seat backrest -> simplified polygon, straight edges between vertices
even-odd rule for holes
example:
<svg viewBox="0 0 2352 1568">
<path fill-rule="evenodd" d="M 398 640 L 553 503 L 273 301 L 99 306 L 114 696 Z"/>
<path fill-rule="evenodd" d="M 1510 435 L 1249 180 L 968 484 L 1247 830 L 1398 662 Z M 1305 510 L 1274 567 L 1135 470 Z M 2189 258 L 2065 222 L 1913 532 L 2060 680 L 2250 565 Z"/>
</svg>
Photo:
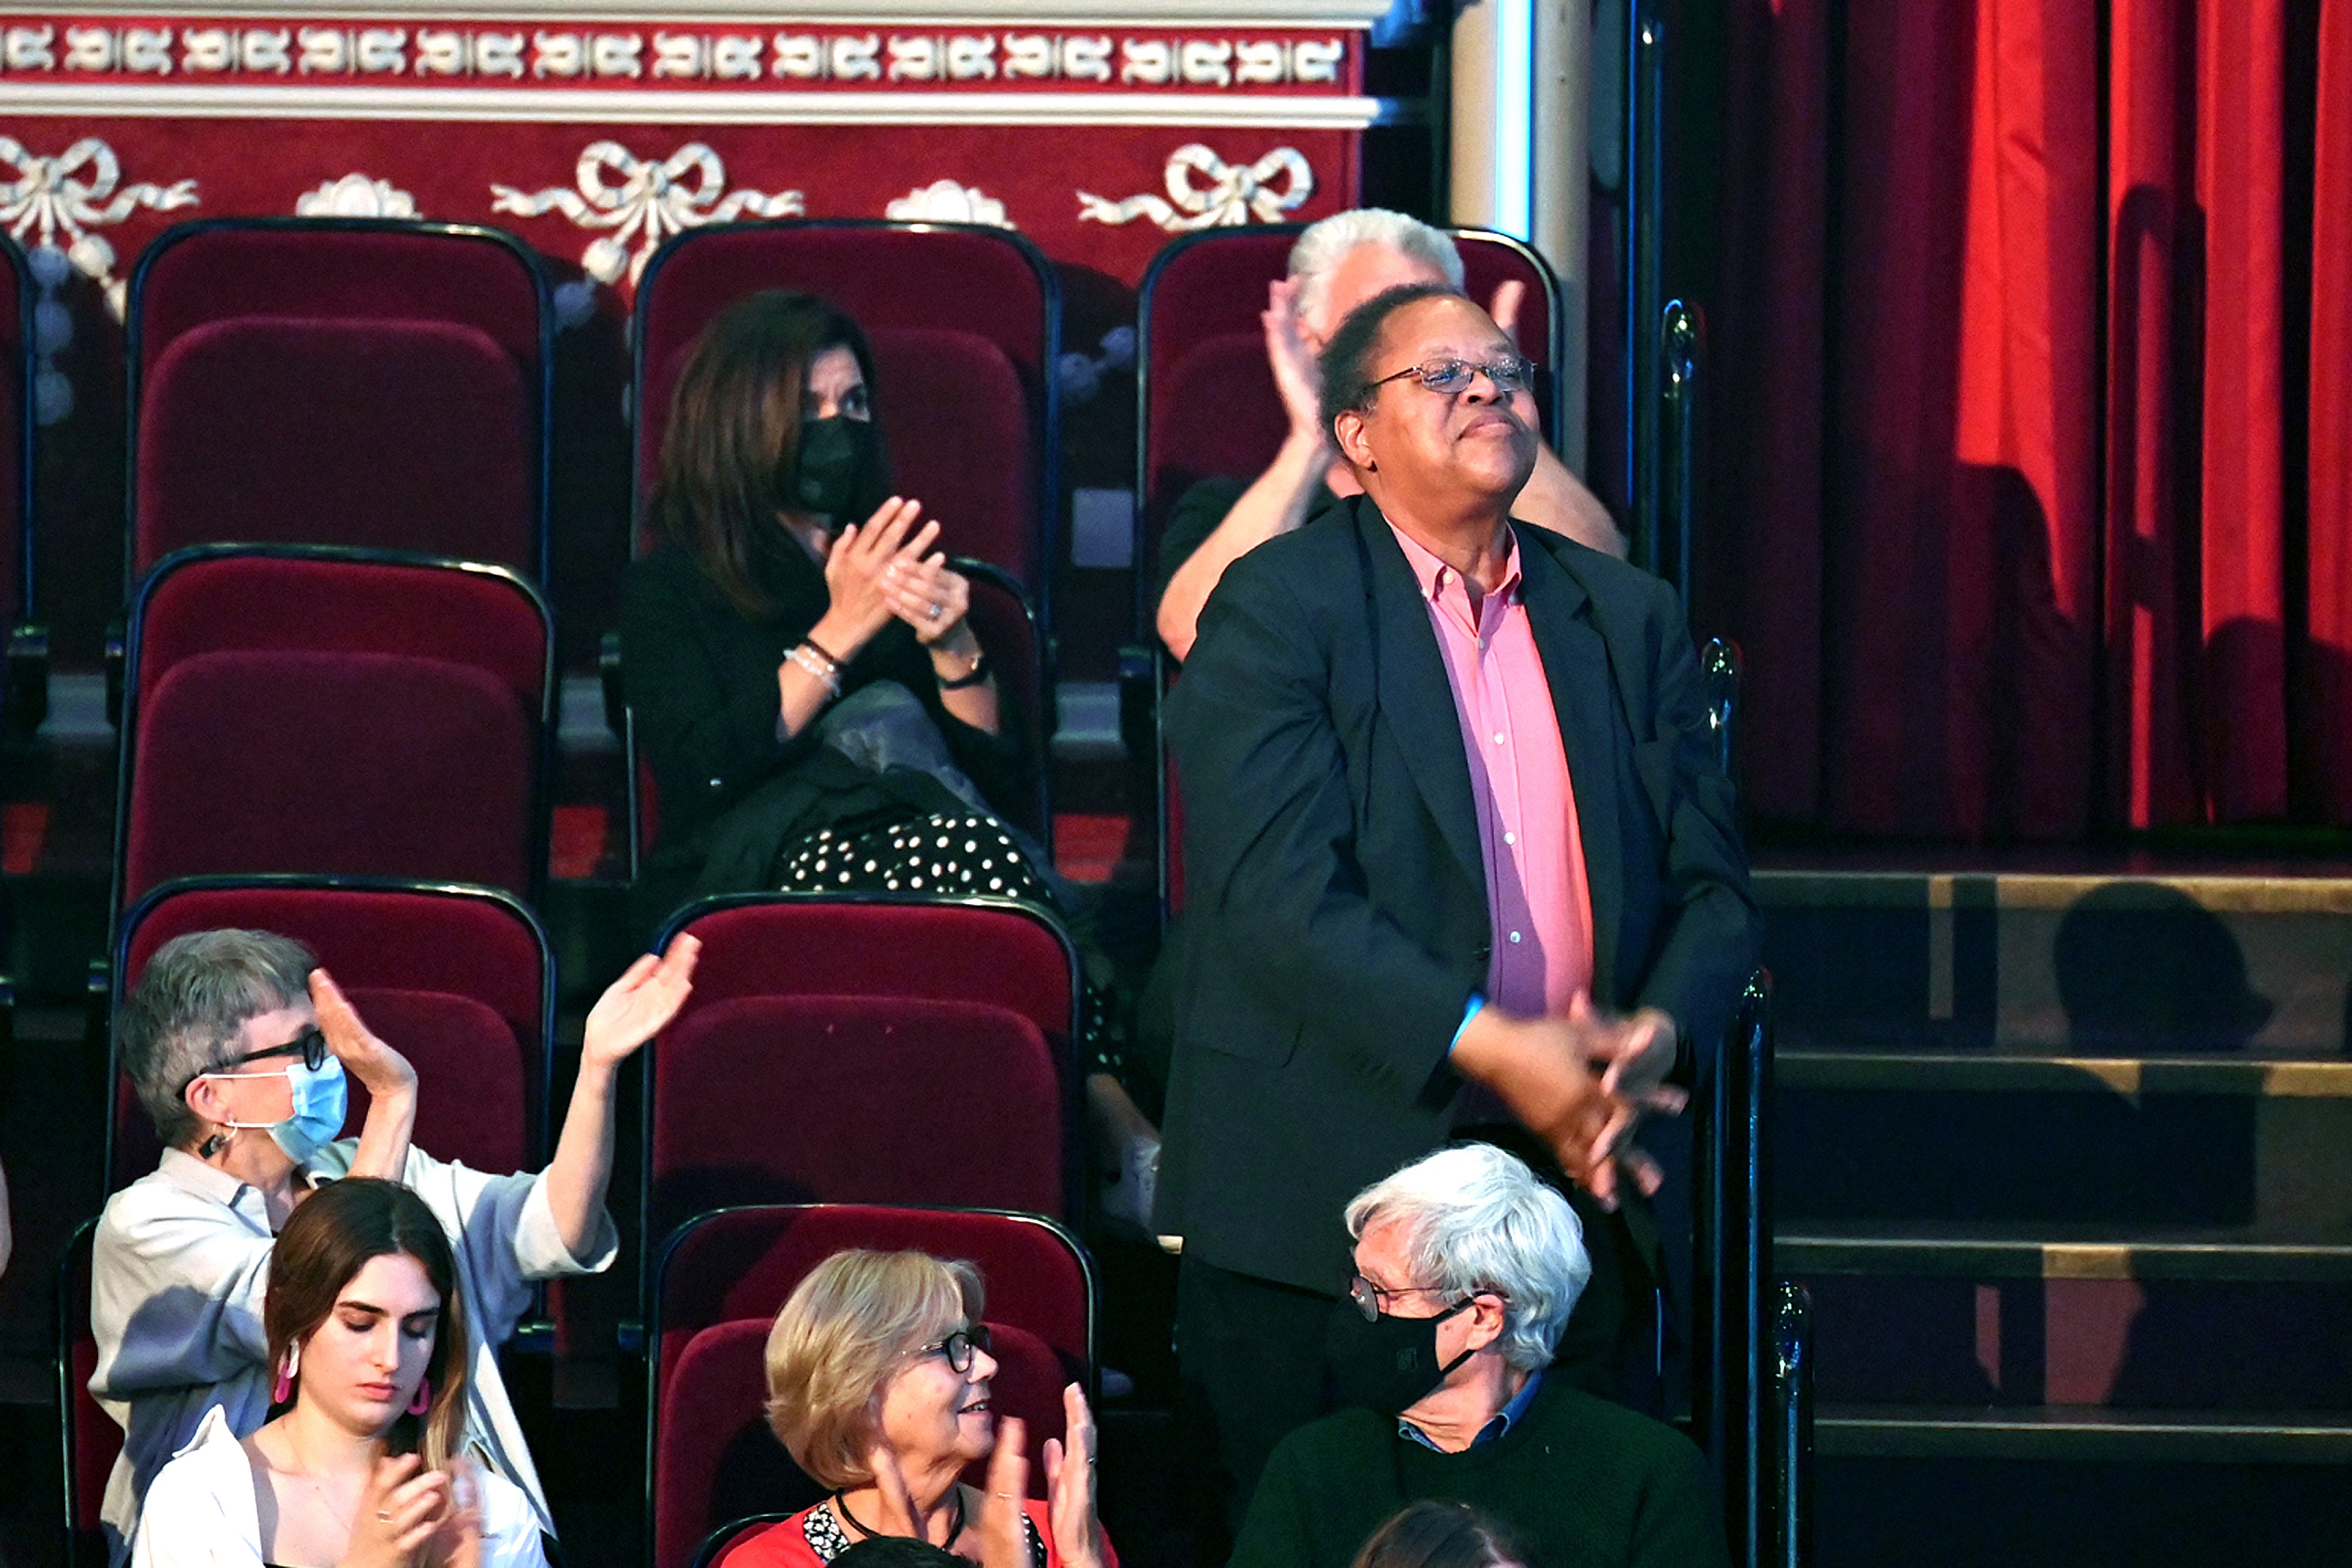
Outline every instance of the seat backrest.
<svg viewBox="0 0 2352 1568">
<path fill-rule="evenodd" d="M 1075 947 L 1058 924 L 1033 909 L 1002 900 L 927 901 L 780 894 L 732 896 L 708 900 L 680 910 L 660 945 L 684 931 L 702 942 L 692 993 L 671 1026 L 674 1030 L 703 1007 L 733 998 L 780 995 L 864 995 L 982 1003 L 1011 1010 L 1032 1022 L 1057 1053 L 1069 1058 L 1076 1038 L 1079 974 Z"/>
<path fill-rule="evenodd" d="M 259 881 L 206 879 L 165 885 L 124 916 L 112 969 L 115 1015 L 157 950 L 175 936 L 224 928 L 268 930 L 305 943 L 350 995 L 373 1031 L 411 1059 L 427 1090 L 420 1098 L 415 1142 L 434 1155 L 494 1173 L 531 1168 L 543 1149 L 553 1013 L 553 963 L 546 936 L 536 917 L 513 896 L 485 888 L 406 886 L 291 878 Z M 118 1062 L 116 1114 L 110 1132 L 109 1192 L 153 1169 L 160 1150 Z M 366 1116 L 367 1092 L 354 1081 L 345 1131 L 355 1134 Z"/>
<path fill-rule="evenodd" d="M 868 996 L 768 995 L 709 1002 L 665 1030 L 654 1046 L 647 1095 L 646 1237 L 658 1239 L 695 1214 L 737 1204 L 819 1201 L 1004 1208 L 1058 1215 L 1064 1205 L 1064 1098 L 1054 1056 L 1032 1020 L 989 1004 Z"/>
<path fill-rule="evenodd" d="M 471 882 L 530 893 L 545 861 L 544 752 L 550 728 L 551 635 L 544 600 L 510 570 L 387 552 L 283 547 L 184 551 L 150 574 L 132 607 L 118 828 L 117 908 L 180 876 L 289 872 Z"/>
<path fill-rule="evenodd" d="M 772 1321 L 759 1318 L 719 1323 L 691 1336 L 661 1392 L 649 1442 L 653 1568 L 687 1568 L 712 1531 L 752 1515 L 807 1506 L 822 1498 L 825 1490 L 799 1471 L 766 1424 L 764 1349 Z M 1024 1330 L 991 1321 L 999 1370 L 992 1383 L 991 1403 L 1000 1415 L 1016 1415 L 1027 1423 L 1031 1496 L 1044 1496 L 1043 1444 L 1062 1435 L 1063 1367 L 1052 1350 Z"/>
<path fill-rule="evenodd" d="M 341 543 L 412 550 L 537 569 L 534 400 L 523 370 L 479 327 L 438 321 L 320 320 L 270 314 L 209 322 L 183 333 L 161 353 L 143 385 L 134 465 L 133 575 L 183 547 L 220 541 Z"/>
<path fill-rule="evenodd" d="M 639 287 L 635 324 L 636 492 L 642 542 L 644 502 L 655 481 L 673 390 L 693 340 L 729 304 L 760 289 L 782 288 L 818 294 L 847 312 L 869 336 L 877 358 L 875 399 L 904 492 L 917 495 L 942 517 L 944 547 L 1002 565 L 1043 597 L 1055 489 L 1054 360 L 1058 347 L 1058 293 L 1049 268 L 1033 245 L 1013 231 L 982 226 L 824 220 L 719 225 L 687 230 L 656 254 Z M 977 468 L 957 467 L 959 452 L 971 454 Z"/>
<path fill-rule="evenodd" d="M 78 1226 L 59 1260 L 56 1287 L 57 1327 L 56 1364 L 58 1407 L 64 1428 L 64 1517 L 67 1524 L 68 1568 L 106 1568 L 108 1551 L 100 1512 L 110 1471 L 122 1446 L 123 1431 L 93 1399 L 87 1387 L 97 1364 L 97 1345 L 91 1328 L 91 1255 L 97 1218 Z"/>
<path fill-rule="evenodd" d="M 1207 477 L 1253 478 L 1268 465 L 1286 431 L 1286 417 L 1265 360 L 1260 314 L 1265 309 L 1268 285 L 1286 275 L 1289 250 L 1304 226 L 1280 225 L 1217 229 L 1179 238 L 1163 248 L 1147 271 L 1140 294 L 1142 430 L 1138 484 L 1138 581 L 1156 584 L 1158 536 L 1177 500 L 1193 482 Z M 1486 231 L 1452 231 L 1465 267 L 1466 292 L 1484 308 L 1505 280 L 1518 281 L 1525 289 L 1517 323 L 1521 352 L 1538 366 L 1537 399 L 1556 447 L 1558 399 L 1552 396 L 1548 375 L 1563 353 L 1558 284 L 1539 257 L 1518 240 Z M 1149 633 L 1154 610 L 1149 591 L 1139 595 L 1139 633 Z"/>
<path fill-rule="evenodd" d="M 1095 1289 L 1090 1261 L 1074 1237 L 1052 1220 L 1028 1214 L 842 1204 L 737 1207 L 705 1214 L 673 1235 L 658 1266 L 649 1336 L 657 1384 L 694 1333 L 727 1320 L 772 1319 L 796 1285 L 823 1260 L 844 1249 L 914 1250 L 974 1263 L 987 1287 L 986 1315 L 992 1322 L 1024 1328 L 1055 1351 L 1076 1379 L 1092 1363 Z"/>
<path fill-rule="evenodd" d="M 217 325 L 258 318 L 272 323 L 253 341 L 281 343 L 292 356 L 278 377 L 249 352 L 232 353 L 217 343 L 198 355 L 236 376 L 214 390 L 226 405 L 248 387 L 286 404 L 293 379 L 343 394 L 307 420 L 209 410 L 223 432 L 242 438 L 268 433 L 279 457 L 307 424 L 311 433 L 386 441 L 406 435 L 398 458 L 426 470 L 463 471 L 508 490 L 519 463 L 525 505 L 520 535 L 511 511 L 501 511 L 494 535 L 446 547 L 451 553 L 499 562 L 544 581 L 546 451 L 552 323 L 546 273 L 530 250 L 505 231 L 473 226 L 400 220 L 331 218 L 227 218 L 185 223 L 165 232 L 141 256 L 130 283 L 128 321 L 132 462 L 147 457 L 146 405 L 184 339 Z M 456 407 L 425 407 L 422 388 L 447 384 L 437 375 L 419 379 L 414 342 L 406 354 L 386 351 L 372 367 L 398 405 L 379 415 L 348 394 L 366 389 L 355 365 L 340 374 L 329 348 L 373 324 L 448 328 L 443 346 L 463 341 L 473 394 Z M 430 521 L 397 517 L 385 504 L 340 517 L 330 505 L 310 514 L 310 532 L 299 532 L 302 512 L 278 520 L 286 531 L 256 531 L 265 518 L 214 510 L 210 521 L 240 523 L 248 531 L 210 538 L 289 538 L 400 547 Z M 194 535 L 184 531 L 202 512 L 165 521 L 150 554 L 144 516 L 135 517 L 127 563 L 131 581 Z M 521 398 L 519 429 L 505 393 L 493 406 L 479 395 L 485 350 L 506 359 Z M 412 487 L 384 451 L 355 458 L 363 483 L 388 487 L 395 496 Z M 299 504 L 303 489 L 246 476 L 238 489 Z M 344 339 L 293 335 L 285 329 L 296 321 L 344 328 Z M 486 499 L 446 491 L 440 505 L 478 515 Z M 395 526 L 396 534 L 360 538 L 362 523 Z M 173 487 L 174 504 L 204 500 L 182 482 Z M 321 453 L 302 482 L 333 473 Z M 148 497 L 145 473 L 135 468 L 142 512 Z M 184 408 L 174 428 L 188 428 Z"/>
</svg>

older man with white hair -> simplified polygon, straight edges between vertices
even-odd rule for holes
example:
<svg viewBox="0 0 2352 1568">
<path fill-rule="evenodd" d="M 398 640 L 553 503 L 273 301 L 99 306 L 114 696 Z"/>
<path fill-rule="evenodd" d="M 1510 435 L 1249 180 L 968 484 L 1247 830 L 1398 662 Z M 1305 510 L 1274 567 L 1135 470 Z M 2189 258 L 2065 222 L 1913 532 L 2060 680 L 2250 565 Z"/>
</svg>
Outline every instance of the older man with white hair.
<svg viewBox="0 0 2352 1568">
<path fill-rule="evenodd" d="M 1307 227 L 1293 245 L 1286 278 L 1272 284 L 1262 318 L 1270 363 L 1290 424 L 1273 465 L 1246 487 L 1223 477 L 1201 480 L 1182 496 L 1160 535 L 1161 593 L 1156 622 L 1163 642 L 1180 660 L 1189 656 L 1200 613 L 1228 564 L 1265 541 L 1297 528 L 1339 500 L 1362 492 L 1318 413 L 1321 379 L 1316 361 L 1339 323 L 1359 305 L 1394 287 L 1426 283 L 1463 289 L 1465 268 L 1451 237 L 1404 213 L 1366 207 L 1339 213 Z M 1517 517 L 1622 559 L 1627 543 L 1605 506 L 1542 443 L 1534 471 L 1517 500 Z M 1523 288 L 1513 281 L 1497 289 L 1489 311 L 1507 334 L 1515 336 Z"/>
<path fill-rule="evenodd" d="M 1401 1506 L 1428 1497 L 1472 1503 L 1499 1517 L 1528 1546 L 1528 1562 L 1669 1568 L 1724 1568 L 1728 1556 L 1704 1458 L 1686 1438 L 1664 1425 L 1586 1393 L 1545 1369 L 1591 1269 L 1575 1211 L 1516 1157 L 1489 1144 L 1448 1147 L 1413 1162 L 1358 1194 L 1345 1210 L 1356 1269 L 1348 1298 L 1334 1308 L 1327 1350 L 1328 1373 L 1344 1408 L 1293 1432 L 1275 1448 L 1247 1512 L 1229 1568 L 1345 1568 L 1370 1532 Z"/>
</svg>

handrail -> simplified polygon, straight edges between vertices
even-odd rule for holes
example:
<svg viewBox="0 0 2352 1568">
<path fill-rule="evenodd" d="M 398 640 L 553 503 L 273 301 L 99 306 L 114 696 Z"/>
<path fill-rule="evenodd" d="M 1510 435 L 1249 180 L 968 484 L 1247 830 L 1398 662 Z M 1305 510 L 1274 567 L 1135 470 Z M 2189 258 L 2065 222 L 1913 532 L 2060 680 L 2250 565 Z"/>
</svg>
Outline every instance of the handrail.
<svg viewBox="0 0 2352 1568">
<path fill-rule="evenodd" d="M 1750 977 L 1712 1076 L 1704 1086 L 1698 1148 L 1696 1282 L 1693 1426 L 1717 1473 L 1735 1565 L 1763 1568 L 1769 1517 L 1765 1411 L 1770 1380 L 1765 1357 L 1771 1327 L 1766 1317 L 1766 1281 L 1771 1278 L 1768 1121 L 1773 1040 L 1770 973 L 1760 968 Z"/>
<path fill-rule="evenodd" d="M 1628 17 L 1624 112 L 1626 237 L 1624 341 L 1629 417 L 1625 423 L 1634 563 L 1664 576 L 1661 420 L 1659 356 L 1653 335 L 1664 310 L 1665 22 L 1657 0 L 1626 0 Z"/>
<path fill-rule="evenodd" d="M 1694 574 L 1695 522 L 1698 505 L 1699 466 L 1698 458 L 1699 400 L 1706 350 L 1704 311 L 1697 306 L 1678 299 L 1665 303 L 1659 319 L 1658 350 L 1663 436 L 1660 532 L 1672 541 L 1671 570 L 1663 574 L 1676 583 L 1685 614 L 1689 611 Z"/>
<path fill-rule="evenodd" d="M 1744 657 L 1738 643 L 1717 637 L 1706 643 L 1699 655 L 1702 690 L 1708 731 L 1716 745 L 1718 763 L 1727 776 L 1734 776 L 1736 757 L 1736 716 L 1744 672 Z"/>
<path fill-rule="evenodd" d="M 1774 1540 L 1770 1562 L 1778 1568 L 1801 1568 L 1811 1553 L 1811 1512 L 1813 1431 L 1813 1370 L 1811 1353 L 1811 1310 L 1809 1291 L 1794 1280 L 1781 1279 L 1777 1286 L 1774 1327 L 1774 1431 L 1776 1452 L 1773 1500 Z"/>
</svg>

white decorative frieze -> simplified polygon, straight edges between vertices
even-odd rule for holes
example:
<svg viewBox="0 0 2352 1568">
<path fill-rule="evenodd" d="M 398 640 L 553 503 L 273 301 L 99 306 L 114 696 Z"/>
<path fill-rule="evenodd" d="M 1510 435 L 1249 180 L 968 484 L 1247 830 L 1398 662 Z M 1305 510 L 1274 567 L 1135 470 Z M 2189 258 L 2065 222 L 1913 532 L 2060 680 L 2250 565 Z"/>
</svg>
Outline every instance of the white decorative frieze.
<svg viewBox="0 0 2352 1568">
<path fill-rule="evenodd" d="M 391 218 L 414 218 L 420 216 L 413 195 L 383 179 L 375 179 L 359 172 L 323 184 L 297 198 L 295 216 Z"/>
<path fill-rule="evenodd" d="M 616 142 L 600 141 L 584 148 L 575 167 L 575 189 L 550 188 L 532 194 L 494 183 L 492 211 L 532 217 L 557 211 L 581 228 L 607 231 L 586 246 L 580 261 L 589 276 L 610 287 L 625 276 L 633 288 L 654 252 L 671 235 L 708 224 L 731 221 L 746 214 L 773 217 L 802 215 L 805 210 L 803 192 L 790 190 L 769 195 L 751 189 L 727 193 L 723 161 L 707 145 L 690 142 L 662 162 L 639 159 Z"/>
<path fill-rule="evenodd" d="M 1316 184 L 1308 160 L 1294 147 L 1279 147 L 1248 165 L 1229 165 L 1202 143 L 1187 143 L 1170 155 L 1165 171 L 1166 199 L 1147 192 L 1115 202 L 1079 191 L 1080 219 L 1116 226 L 1147 217 L 1170 233 L 1257 222 L 1275 223 L 1311 197 Z"/>
<path fill-rule="evenodd" d="M 78 15 L 21 21 L 0 31 L 0 71 L 32 76 L 62 71 L 83 75 L 338 79 L 407 76 L 431 82 L 758 83 L 769 79 L 834 85 L 1075 87 L 1113 90 L 1181 88 L 1240 92 L 1340 85 L 1350 42 L 1345 35 L 1302 36 L 1173 27 L 1059 31 L 1034 26 L 885 31 L 851 26 L 801 26 L 766 36 L 743 26 L 615 24 L 526 28 L 514 22 L 418 19 L 413 28 L 318 16 L 300 25 L 257 26 L 234 17 L 191 17 L 176 28 L 152 26 L 153 18 Z"/>
<path fill-rule="evenodd" d="M 1012 228 L 1003 202 L 984 195 L 978 187 L 967 187 L 951 179 L 941 179 L 886 204 L 885 217 L 895 221 L 970 223 Z"/>
<path fill-rule="evenodd" d="M 197 205 L 196 183 L 185 178 L 164 187 L 142 182 L 121 186 L 120 161 L 111 147 L 100 138 L 83 138 L 55 157 L 34 154 L 15 140 L 0 134 L 0 175 L 12 169 L 16 177 L 0 184 L 0 220 L 13 238 L 37 251 L 61 251 L 72 268 L 100 285 L 118 320 L 123 313 L 124 286 L 114 275 L 115 251 L 97 229 L 120 225 L 138 209 L 166 211 Z"/>
</svg>

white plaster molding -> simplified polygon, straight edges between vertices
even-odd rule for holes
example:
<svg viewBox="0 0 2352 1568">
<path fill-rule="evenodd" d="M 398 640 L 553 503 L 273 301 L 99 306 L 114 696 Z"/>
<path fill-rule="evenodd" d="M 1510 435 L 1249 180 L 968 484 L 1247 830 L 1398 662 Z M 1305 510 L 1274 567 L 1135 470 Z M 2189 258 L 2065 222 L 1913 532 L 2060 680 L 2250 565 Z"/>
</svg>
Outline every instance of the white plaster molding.
<svg viewBox="0 0 2352 1568">
<path fill-rule="evenodd" d="M 763 25 L 890 25 L 1000 26 L 1072 26 L 1141 28 L 1233 27 L 1261 30 L 1318 27 L 1368 28 L 1392 9 L 1392 0 L 828 0 L 821 10 L 795 10 L 769 0 L 699 0 L 674 10 L 655 0 L 504 0 L 497 5 L 444 0 L 361 0 L 348 10 L 349 16 L 428 20 L 620 18 L 684 26 L 706 20 Z M 140 17 L 188 16 L 317 22 L 329 7 L 226 3 L 221 0 L 151 0 L 134 8 Z M 0 16 L 58 16 L 59 6 L 0 5 Z M 333 19 L 344 19 L 344 8 L 333 7 Z"/>
<path fill-rule="evenodd" d="M 235 82 L 126 84 L 0 79 L 0 113 L 27 116 L 223 119 L 400 120 L 645 124 L 1138 126 L 1351 131 L 1414 118 L 1422 106 L 1363 96 L 1237 95 L 1181 92 L 755 91 L 553 89 L 351 86 L 318 87 Z"/>
</svg>

